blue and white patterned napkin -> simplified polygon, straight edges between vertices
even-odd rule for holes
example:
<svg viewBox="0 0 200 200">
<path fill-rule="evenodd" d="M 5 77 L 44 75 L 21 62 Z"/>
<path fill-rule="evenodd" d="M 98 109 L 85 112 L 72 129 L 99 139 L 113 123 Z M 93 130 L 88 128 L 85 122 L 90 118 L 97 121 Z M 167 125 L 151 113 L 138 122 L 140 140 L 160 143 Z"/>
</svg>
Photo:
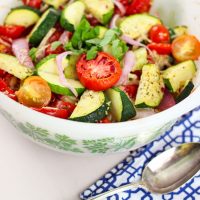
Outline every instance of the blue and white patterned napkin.
<svg viewBox="0 0 200 200">
<path fill-rule="evenodd" d="M 200 142 L 200 106 L 189 113 L 185 115 L 167 132 L 156 140 L 144 147 L 137 150 L 132 153 L 123 161 L 81 194 L 80 197 L 85 200 L 90 197 L 105 192 L 109 190 L 132 182 L 136 182 L 141 179 L 142 172 L 146 164 L 153 158 L 158 154 L 174 146 L 177 146 L 183 143 L 192 142 Z M 200 200 L 200 171 L 195 177 L 190 180 L 184 185 L 173 192 L 168 194 L 163 195 L 159 195 L 153 194 L 141 188 L 134 188 L 131 190 L 119 193 L 107 198 L 107 200 Z"/>
</svg>

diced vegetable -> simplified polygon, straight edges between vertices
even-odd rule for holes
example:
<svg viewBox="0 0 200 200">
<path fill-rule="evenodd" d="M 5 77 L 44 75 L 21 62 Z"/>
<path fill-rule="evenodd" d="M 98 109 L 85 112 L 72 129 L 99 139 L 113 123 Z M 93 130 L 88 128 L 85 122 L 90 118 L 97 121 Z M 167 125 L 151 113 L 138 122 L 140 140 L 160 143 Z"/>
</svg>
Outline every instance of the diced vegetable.
<svg viewBox="0 0 200 200">
<path fill-rule="evenodd" d="M 76 29 L 80 22 L 84 14 L 85 8 L 85 4 L 80 1 L 76 1 L 68 5 L 65 8 L 62 12 L 60 22 L 61 26 L 67 30 L 72 31 L 74 31 Z"/>
<path fill-rule="evenodd" d="M 8 25 L 15 25 L 27 27 L 34 25 L 39 19 L 40 17 L 40 11 L 37 10 L 33 8 L 26 6 L 22 6 L 15 8 L 10 11 L 7 16 L 5 20 L 5 24 Z"/>
<path fill-rule="evenodd" d="M 143 67 L 142 72 L 141 80 L 140 81 L 138 91 L 136 96 L 135 105 L 135 106 L 139 108 L 152 107 L 157 107 L 160 103 L 163 97 L 163 91 L 164 85 L 163 80 L 161 76 L 160 71 L 157 65 L 153 64 L 148 64 Z"/>
<path fill-rule="evenodd" d="M 108 98 L 111 102 L 111 110 L 110 110 L 114 119 L 115 120 L 119 122 L 122 121 L 126 121 L 134 117 L 135 117 L 136 113 L 135 109 L 132 102 L 131 101 L 127 95 L 127 94 L 117 87 L 113 87 L 115 88 L 108 89 L 106 92 L 106 96 L 107 94 Z"/>
<path fill-rule="evenodd" d="M 196 66 L 194 62 L 190 60 L 188 61 L 186 61 L 171 67 L 170 67 L 163 72 L 163 76 L 165 84 L 170 91 L 174 93 L 179 91 L 187 82 L 193 79 L 196 73 Z"/>
<path fill-rule="evenodd" d="M 92 123 L 97 122 L 105 117 L 108 113 L 109 108 L 109 104 L 103 92 L 97 92 L 89 90 L 88 90 L 84 92 L 79 101 L 75 109 L 69 119 L 76 121 L 86 122 L 90 122 Z"/>
<path fill-rule="evenodd" d="M 56 58 L 56 55 L 50 55 L 39 62 L 36 67 L 38 75 L 42 77 L 43 79 L 47 81 L 52 91 L 53 92 L 57 94 L 68 95 L 66 96 L 71 96 L 73 95 L 69 88 L 65 87 L 60 81 L 58 73 L 58 70 L 55 58 Z M 66 79 L 66 80 L 72 87 L 76 89 L 76 90 L 79 95 L 82 94 L 85 89 L 82 84 L 78 81 L 73 79 Z M 67 67 L 66 65 L 64 68 Z"/>
<path fill-rule="evenodd" d="M 59 17 L 59 13 L 55 10 L 51 8 L 45 12 L 37 23 L 31 32 L 28 37 L 30 43 L 34 46 L 35 46 L 39 45 L 42 40 L 49 31 L 56 23 Z"/>
</svg>

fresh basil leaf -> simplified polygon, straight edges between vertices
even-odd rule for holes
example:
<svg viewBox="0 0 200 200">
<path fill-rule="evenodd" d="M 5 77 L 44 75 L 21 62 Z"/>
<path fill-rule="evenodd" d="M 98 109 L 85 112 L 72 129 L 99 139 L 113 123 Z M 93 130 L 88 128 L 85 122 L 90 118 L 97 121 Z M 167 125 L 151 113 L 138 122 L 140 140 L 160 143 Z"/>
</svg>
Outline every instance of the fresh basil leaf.
<svg viewBox="0 0 200 200">
<path fill-rule="evenodd" d="M 125 54 L 128 50 L 128 48 L 126 44 L 122 41 L 118 39 L 117 39 L 113 41 L 112 44 L 112 49 L 111 47 L 112 51 L 112 55 L 119 61 L 121 61 Z"/>
<path fill-rule="evenodd" d="M 101 41 L 101 39 L 97 38 L 93 38 L 95 39 L 86 40 L 86 43 L 97 45 L 99 45 L 99 44 Z"/>
<path fill-rule="evenodd" d="M 60 41 L 56 41 L 52 43 L 51 46 L 51 50 L 53 51 L 57 49 L 62 43 Z"/>
<path fill-rule="evenodd" d="M 103 47 L 111 42 L 113 42 L 111 41 L 115 39 L 122 33 L 117 29 L 108 29 L 110 30 L 106 31 L 105 35 L 101 42 L 100 41 L 100 46 L 102 46 Z"/>
<path fill-rule="evenodd" d="M 93 46 L 88 52 L 87 50 L 87 54 L 86 58 L 87 60 L 91 60 L 95 58 L 97 54 L 99 49 L 98 48 L 97 46 Z"/>
</svg>

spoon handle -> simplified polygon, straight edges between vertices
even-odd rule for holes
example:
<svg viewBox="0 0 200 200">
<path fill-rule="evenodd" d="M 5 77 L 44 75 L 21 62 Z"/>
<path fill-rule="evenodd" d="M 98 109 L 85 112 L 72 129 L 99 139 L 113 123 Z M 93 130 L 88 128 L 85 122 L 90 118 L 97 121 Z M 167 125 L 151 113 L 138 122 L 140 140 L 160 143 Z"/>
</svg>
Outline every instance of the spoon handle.
<svg viewBox="0 0 200 200">
<path fill-rule="evenodd" d="M 125 191 L 131 189 L 135 187 L 144 187 L 145 189 L 145 186 L 141 180 L 140 182 L 132 183 L 116 188 L 102 194 L 98 195 L 94 197 L 89 198 L 88 200 L 101 200 L 105 199 L 105 198 L 113 195 L 117 193 Z"/>
</svg>

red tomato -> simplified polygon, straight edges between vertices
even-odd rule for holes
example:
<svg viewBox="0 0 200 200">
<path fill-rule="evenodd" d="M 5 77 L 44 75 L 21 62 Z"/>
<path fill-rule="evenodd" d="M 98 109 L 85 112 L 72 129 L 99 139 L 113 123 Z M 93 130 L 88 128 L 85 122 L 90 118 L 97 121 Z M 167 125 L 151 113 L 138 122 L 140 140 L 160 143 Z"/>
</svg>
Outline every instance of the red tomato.
<svg viewBox="0 0 200 200">
<path fill-rule="evenodd" d="M 6 25 L 4 26 L 0 26 L 0 35 L 1 35 L 14 39 L 18 38 L 22 35 L 25 30 L 25 27 L 24 26 L 10 25 Z"/>
<path fill-rule="evenodd" d="M 197 60 L 200 56 L 200 43 L 196 37 L 192 35 L 184 35 L 177 37 L 172 43 L 172 53 L 176 60 L 180 62 L 188 60 Z"/>
<path fill-rule="evenodd" d="M 100 23 L 95 17 L 91 15 L 87 15 L 86 17 L 91 26 L 96 26 L 100 24 Z"/>
<path fill-rule="evenodd" d="M 86 60 L 86 54 L 83 54 L 78 61 L 76 65 L 77 72 L 79 79 L 84 86 L 89 89 L 96 91 L 100 91 L 105 90 L 115 85 L 120 78 L 122 71 L 120 65 L 120 64 L 115 58 L 108 54 L 104 52 L 99 52 L 96 58 L 92 60 Z"/>
<path fill-rule="evenodd" d="M 53 54 L 59 54 L 64 52 L 65 51 L 63 47 L 63 45 L 58 46 L 55 50 L 52 50 L 52 48 L 50 44 L 46 49 L 45 51 L 45 55 L 47 56 Z"/>
<path fill-rule="evenodd" d="M 169 43 L 170 41 L 170 34 L 167 28 L 163 25 L 159 24 L 160 25 L 156 25 L 151 28 L 149 32 L 149 38 L 153 41 L 151 42 L 160 43 Z"/>
<path fill-rule="evenodd" d="M 131 4 L 130 2 L 130 5 L 127 6 L 126 15 L 130 15 L 138 13 L 142 13 L 147 12 L 150 10 L 152 2 L 152 0 L 133 0 Z"/>
<path fill-rule="evenodd" d="M 52 106 L 60 109 L 66 109 L 68 112 L 69 116 L 70 116 L 72 112 L 73 112 L 76 107 L 75 104 L 69 103 L 71 102 L 67 102 L 60 100 L 58 100 L 54 102 Z"/>
<path fill-rule="evenodd" d="M 43 0 L 23 0 L 24 5 L 25 5 L 35 8 L 39 9 L 41 7 L 42 1 Z"/>
<path fill-rule="evenodd" d="M 56 24 L 55 27 L 56 30 L 54 34 L 49 38 L 48 42 L 51 43 L 52 43 L 59 40 L 60 37 L 64 31 L 64 29 L 59 25 L 61 24 Z"/>
<path fill-rule="evenodd" d="M 171 44 L 163 43 L 151 43 L 147 45 L 150 50 L 155 51 L 159 54 L 162 55 L 167 55 L 171 54 L 172 48 L 171 49 Z"/>
<path fill-rule="evenodd" d="M 41 108 L 31 108 L 34 110 L 48 115 L 60 118 L 67 119 L 69 117 L 68 112 L 66 109 L 61 109 L 50 107 L 43 107 Z"/>
<path fill-rule="evenodd" d="M 111 121 L 106 117 L 101 120 L 100 121 L 99 123 L 111 123 Z"/>
<path fill-rule="evenodd" d="M 164 91 L 164 96 L 160 104 L 157 109 L 160 111 L 163 111 L 175 105 L 176 103 L 174 98 L 172 94 L 166 89 Z"/>
<path fill-rule="evenodd" d="M 6 83 L 3 79 L 0 79 L 0 92 L 2 92 L 10 98 L 16 101 L 17 101 L 17 97 L 16 96 L 15 91 L 9 88 Z"/>
<path fill-rule="evenodd" d="M 0 76 L 1 78 L 5 76 L 6 72 L 5 71 L 0 69 Z"/>
<path fill-rule="evenodd" d="M 130 85 L 123 86 L 123 90 L 128 94 L 130 98 L 135 98 L 136 96 L 137 91 L 138 87 L 138 85 L 132 85 L 134 84 Z"/>
</svg>

